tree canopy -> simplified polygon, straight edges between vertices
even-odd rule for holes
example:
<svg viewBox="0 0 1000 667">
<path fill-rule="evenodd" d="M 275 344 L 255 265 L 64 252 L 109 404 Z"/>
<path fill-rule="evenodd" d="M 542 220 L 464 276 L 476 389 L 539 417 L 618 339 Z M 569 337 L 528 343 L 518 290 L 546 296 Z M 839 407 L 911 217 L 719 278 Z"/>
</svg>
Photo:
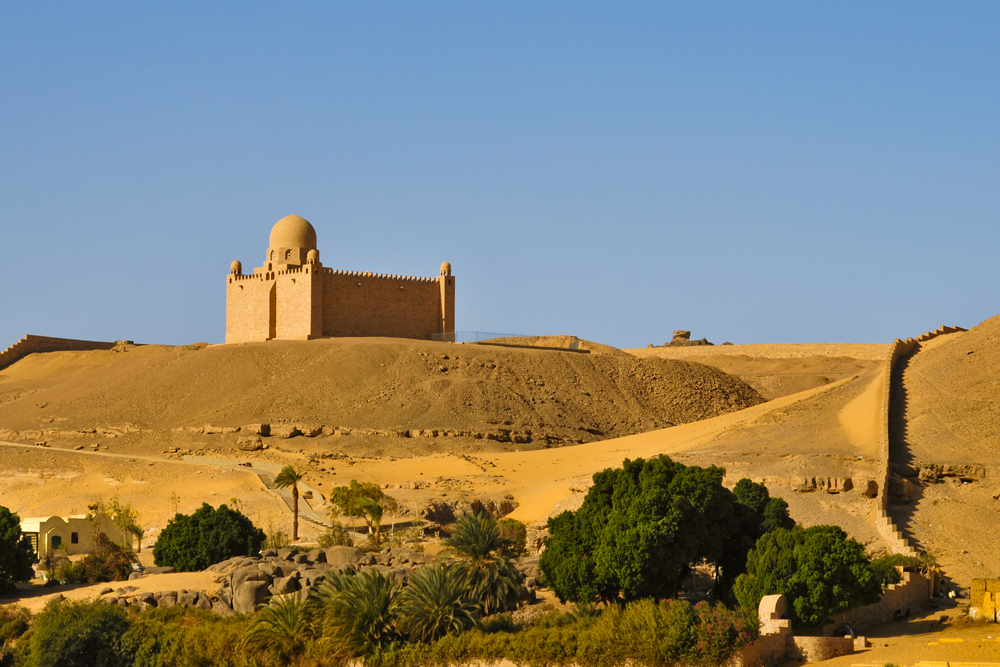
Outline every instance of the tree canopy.
<svg viewBox="0 0 1000 667">
<path fill-rule="evenodd" d="M 249 556 L 258 554 L 265 537 L 264 532 L 254 526 L 247 517 L 223 504 L 216 509 L 205 503 L 191 515 L 176 514 L 160 534 L 154 547 L 154 562 L 159 566 L 173 566 L 179 571 L 193 571 L 202 570 L 214 564 L 235 556 Z"/>
<path fill-rule="evenodd" d="M 20 527 L 20 517 L 5 507 L 0 506 L 0 592 L 8 590 L 17 582 L 29 581 L 33 575 L 33 565 L 38 561 L 31 544 L 29 537 L 22 534 Z"/>
<path fill-rule="evenodd" d="M 329 501 L 339 508 L 344 516 L 362 518 L 368 527 L 371 538 L 375 545 L 379 545 L 381 538 L 381 525 L 383 517 L 386 512 L 392 514 L 398 511 L 398 505 L 395 499 L 385 494 L 377 483 L 360 483 L 356 480 L 351 480 L 349 486 L 343 486 L 332 488 Z"/>
<path fill-rule="evenodd" d="M 823 625 L 832 616 L 856 607 L 877 602 L 881 595 L 883 578 L 874 569 L 862 546 L 837 526 L 821 525 L 808 528 L 778 529 L 764 534 L 750 552 L 747 561 L 747 572 L 739 576 L 735 582 L 734 593 L 742 606 L 755 609 L 764 595 L 783 594 L 790 601 L 792 625 L 809 627 Z"/>
<path fill-rule="evenodd" d="M 746 554 L 760 535 L 765 519 L 763 513 L 771 502 L 765 486 L 741 479 L 739 496 L 721 485 L 725 471 L 717 467 L 684 466 L 663 455 L 650 459 L 624 460 L 622 468 L 605 470 L 594 475 L 594 483 L 579 510 L 561 514 L 549 520 L 549 536 L 540 569 L 560 599 L 578 601 L 674 597 L 690 566 L 705 561 L 719 565 L 723 571 L 722 582 L 731 582 L 745 564 Z"/>
</svg>

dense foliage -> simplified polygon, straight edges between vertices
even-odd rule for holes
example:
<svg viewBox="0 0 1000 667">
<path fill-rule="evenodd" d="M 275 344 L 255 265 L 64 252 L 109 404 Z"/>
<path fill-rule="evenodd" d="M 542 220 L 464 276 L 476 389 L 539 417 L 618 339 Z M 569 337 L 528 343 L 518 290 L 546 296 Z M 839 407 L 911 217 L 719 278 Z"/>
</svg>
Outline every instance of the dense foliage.
<svg viewBox="0 0 1000 667">
<path fill-rule="evenodd" d="M 647 598 L 664 599 L 675 596 L 690 566 L 705 561 L 718 565 L 723 572 L 720 581 L 725 589 L 743 569 L 747 554 L 767 525 L 789 523 L 786 505 L 779 499 L 770 499 L 765 487 L 742 479 L 735 494 L 721 485 L 725 471 L 717 467 L 684 466 L 663 455 L 650 459 L 624 460 L 623 467 L 594 474 L 594 482 L 578 512 L 565 512 L 549 520 L 549 538 L 540 562 L 544 576 L 561 600 L 585 601 Z"/>
<path fill-rule="evenodd" d="M 179 571 L 199 571 L 231 557 L 257 555 L 265 538 L 263 531 L 255 527 L 245 515 L 222 504 L 217 510 L 204 503 L 200 508 L 190 515 L 176 514 L 160 534 L 154 547 L 154 560 L 157 566 L 172 566 Z"/>
<path fill-rule="evenodd" d="M 20 517 L 5 507 L 0 506 L 0 592 L 10 590 L 16 582 L 24 582 L 30 580 L 33 575 L 33 566 L 37 560 L 28 537 L 22 534 L 20 527 Z"/>
<path fill-rule="evenodd" d="M 20 667 L 124 667 L 132 664 L 122 646 L 122 637 L 130 625 L 127 612 L 120 607 L 100 602 L 58 600 L 48 603 L 42 612 L 36 616 L 30 632 L 18 649 L 16 664 Z"/>
<path fill-rule="evenodd" d="M 781 528 L 763 535 L 748 555 L 747 572 L 738 578 L 733 591 L 743 608 L 756 609 L 764 595 L 783 594 L 790 601 L 793 626 L 818 626 L 828 622 L 831 616 L 856 607 L 877 602 L 881 595 L 884 578 L 875 571 L 862 546 L 836 526 L 822 525 L 805 529 L 797 527 L 790 530 Z"/>
</svg>

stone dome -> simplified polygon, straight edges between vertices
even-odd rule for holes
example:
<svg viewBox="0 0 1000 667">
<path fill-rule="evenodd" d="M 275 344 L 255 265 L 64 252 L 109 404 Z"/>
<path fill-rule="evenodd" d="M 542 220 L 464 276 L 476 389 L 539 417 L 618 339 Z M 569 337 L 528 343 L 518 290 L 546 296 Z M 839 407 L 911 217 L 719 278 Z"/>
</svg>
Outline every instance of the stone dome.
<svg viewBox="0 0 1000 667">
<path fill-rule="evenodd" d="M 237 275 L 242 275 L 242 266 L 240 260 L 234 260 L 231 264 L 231 273 Z"/>
<path fill-rule="evenodd" d="M 319 262 L 319 251 L 316 249 L 310 249 L 307 254 L 307 263 L 311 264 L 315 264 Z"/>
<path fill-rule="evenodd" d="M 440 275 L 450 276 L 452 272 L 452 268 L 450 262 L 442 262 L 440 269 Z"/>
<path fill-rule="evenodd" d="M 316 232 L 312 225 L 302 217 L 295 215 L 289 215 L 278 221 L 271 230 L 269 248 L 294 248 L 315 249 L 317 244 Z"/>
</svg>

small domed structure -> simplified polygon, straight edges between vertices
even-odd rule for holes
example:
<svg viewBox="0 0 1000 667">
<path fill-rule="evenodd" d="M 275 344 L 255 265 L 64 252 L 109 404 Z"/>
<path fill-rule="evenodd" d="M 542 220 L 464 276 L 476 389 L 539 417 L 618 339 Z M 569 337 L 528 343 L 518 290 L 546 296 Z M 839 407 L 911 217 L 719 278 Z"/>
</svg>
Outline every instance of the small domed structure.
<svg viewBox="0 0 1000 667">
<path fill-rule="evenodd" d="M 308 264 L 319 264 L 319 250 L 314 248 L 308 251 L 307 255 L 306 260 Z"/>
<path fill-rule="evenodd" d="M 269 248 L 301 248 L 310 250 L 317 248 L 317 236 L 314 228 L 306 219 L 296 215 L 289 215 L 278 221 L 271 230 Z"/>
<path fill-rule="evenodd" d="M 240 260 L 234 260 L 231 264 L 231 274 L 236 275 L 242 275 L 242 268 Z"/>
<path fill-rule="evenodd" d="M 446 276 L 450 276 L 452 273 L 452 268 L 450 263 L 446 261 L 441 264 L 440 271 L 440 275 Z"/>
</svg>

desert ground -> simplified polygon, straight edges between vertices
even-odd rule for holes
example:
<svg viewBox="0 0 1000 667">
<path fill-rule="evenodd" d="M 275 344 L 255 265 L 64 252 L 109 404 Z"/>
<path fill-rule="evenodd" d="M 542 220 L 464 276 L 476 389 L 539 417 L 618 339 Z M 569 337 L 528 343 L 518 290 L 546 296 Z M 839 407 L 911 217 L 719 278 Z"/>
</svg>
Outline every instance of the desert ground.
<svg viewBox="0 0 1000 667">
<path fill-rule="evenodd" d="M 393 522 L 422 517 L 438 520 L 478 503 L 540 529 L 551 514 L 580 506 L 593 474 L 629 458 L 668 455 L 687 464 L 725 467 L 727 485 L 749 476 L 789 502 L 792 517 L 801 524 L 837 523 L 875 555 L 889 551 L 875 528 L 878 501 L 863 493 L 880 474 L 881 403 L 889 344 L 730 345 L 622 350 L 565 336 L 461 344 L 378 338 L 333 339 L 234 345 L 127 346 L 111 351 L 33 354 L 0 372 L 0 503 L 27 517 L 77 513 L 94 501 L 115 495 L 136 507 L 147 530 L 146 548 L 174 513 L 234 501 L 261 527 L 288 531 L 292 517 L 285 498 L 266 486 L 267 475 L 290 463 L 305 471 L 305 488 L 315 493 L 304 505 L 301 533 L 307 542 L 325 529 L 325 492 L 352 479 L 379 484 L 406 508 Z M 999 493 L 995 476 L 1000 316 L 970 330 L 926 341 L 894 373 L 890 426 L 894 499 L 889 512 L 908 538 L 938 559 L 950 587 L 963 591 L 974 577 L 1000 577 L 1000 556 L 992 546 Z M 913 661 L 937 659 L 930 642 L 951 632 L 982 648 L 976 659 L 992 658 L 992 646 L 974 638 L 991 634 L 990 626 L 952 627 L 915 619 L 901 637 L 881 642 L 912 648 Z M 239 449 L 261 423 L 273 426 L 260 450 Z M 905 663 L 876 645 L 868 657 Z"/>
</svg>

